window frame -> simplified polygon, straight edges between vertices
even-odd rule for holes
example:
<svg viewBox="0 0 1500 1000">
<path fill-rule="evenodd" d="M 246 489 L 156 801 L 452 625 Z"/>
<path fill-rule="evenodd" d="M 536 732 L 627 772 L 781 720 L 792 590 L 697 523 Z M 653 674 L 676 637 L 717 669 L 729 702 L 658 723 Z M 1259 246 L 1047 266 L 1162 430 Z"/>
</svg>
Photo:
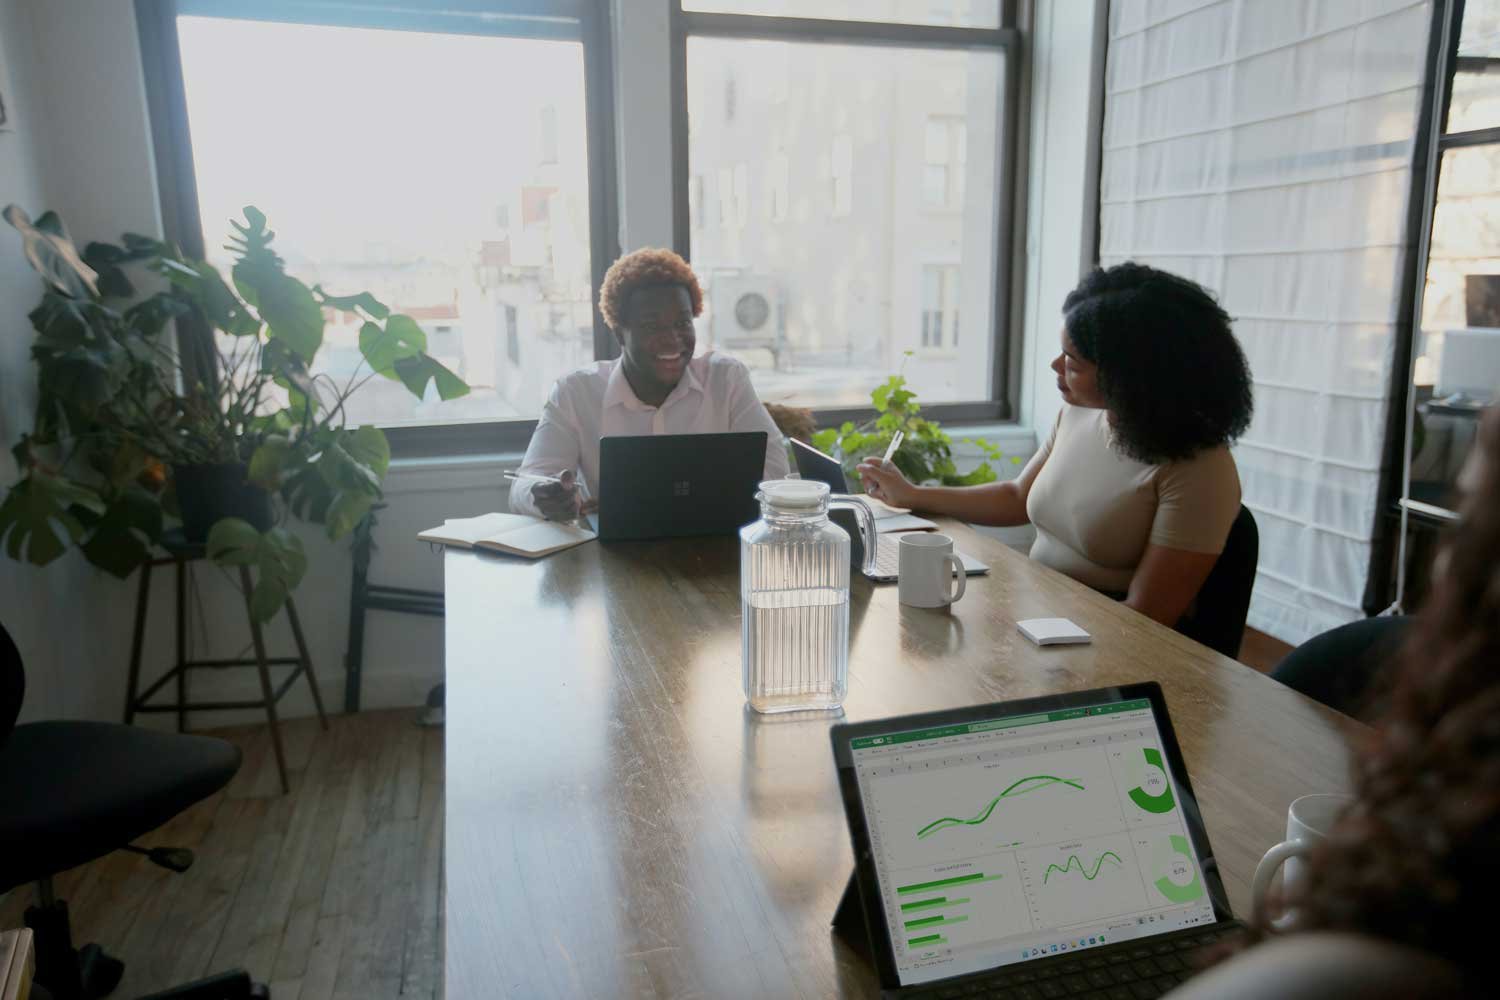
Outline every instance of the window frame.
<svg viewBox="0 0 1500 1000">
<path fill-rule="evenodd" d="M 1452 512 L 1430 505 L 1413 502 L 1406 495 L 1413 437 L 1415 358 L 1420 341 L 1421 309 L 1427 280 L 1431 232 L 1439 192 L 1443 154 L 1452 149 L 1500 143 L 1500 126 L 1449 133 L 1448 120 L 1456 73 L 1500 65 L 1500 57 L 1460 57 L 1466 0 L 1435 0 L 1430 9 L 1428 45 L 1418 124 L 1413 141 L 1410 193 L 1405 228 L 1407 255 L 1402 272 L 1396 318 L 1395 362 L 1391 365 L 1390 390 L 1370 556 L 1362 607 L 1371 616 L 1401 604 L 1410 570 L 1403 557 L 1407 534 L 1415 524 L 1440 529 L 1450 524 Z"/>
<path fill-rule="evenodd" d="M 213 16 L 262 21 L 575 41 L 583 47 L 594 358 L 607 361 L 619 355 L 618 343 L 597 309 L 598 292 L 607 269 L 620 255 L 611 25 L 606 0 L 446 0 L 439 8 L 425 9 L 389 0 L 134 0 L 165 238 L 193 256 L 204 257 L 206 243 L 199 209 L 177 25 L 179 15 Z M 537 425 L 536 418 L 500 418 L 382 426 L 395 459 L 412 459 L 524 451 Z M 178 320 L 178 343 L 188 369 L 210 380 L 217 380 L 211 330 L 199 324 Z"/>
<path fill-rule="evenodd" d="M 982 422 L 1014 420 L 1018 409 L 1022 365 L 1013 348 L 1020 342 L 1017 300 L 1022 290 L 1014 281 L 1015 269 L 1018 178 L 1025 160 L 1021 110 L 1023 86 L 1023 36 L 1018 26 L 1019 0 L 999 0 L 999 28 L 984 28 L 704 12 L 684 9 L 683 0 L 671 0 L 671 48 L 673 219 L 674 249 L 691 262 L 691 231 L 686 178 L 690 177 L 687 65 L 687 39 L 694 37 L 934 49 L 1000 51 L 1004 60 L 1002 99 L 997 102 L 996 163 L 999 194 L 996 216 L 995 268 L 990 305 L 991 354 L 989 399 L 923 404 L 924 415 L 948 422 Z M 819 426 L 872 419 L 877 411 L 870 407 L 813 407 Z"/>
</svg>

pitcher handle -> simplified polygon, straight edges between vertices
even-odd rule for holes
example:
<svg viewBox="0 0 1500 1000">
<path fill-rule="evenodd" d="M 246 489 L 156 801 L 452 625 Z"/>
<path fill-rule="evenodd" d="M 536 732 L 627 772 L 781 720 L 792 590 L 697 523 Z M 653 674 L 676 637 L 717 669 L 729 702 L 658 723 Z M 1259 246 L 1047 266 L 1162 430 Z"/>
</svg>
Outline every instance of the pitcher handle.
<svg viewBox="0 0 1500 1000">
<path fill-rule="evenodd" d="M 864 556 L 863 572 L 868 576 L 873 575 L 876 565 L 876 552 L 879 537 L 872 508 L 862 497 L 845 494 L 830 495 L 829 509 L 841 508 L 854 510 L 863 540 Z"/>
</svg>

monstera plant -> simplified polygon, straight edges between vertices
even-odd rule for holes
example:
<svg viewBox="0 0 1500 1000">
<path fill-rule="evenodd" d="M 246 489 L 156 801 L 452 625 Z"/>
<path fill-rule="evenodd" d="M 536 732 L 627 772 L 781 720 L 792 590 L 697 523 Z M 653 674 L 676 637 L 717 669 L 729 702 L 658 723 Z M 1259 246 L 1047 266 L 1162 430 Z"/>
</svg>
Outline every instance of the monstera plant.
<svg viewBox="0 0 1500 1000">
<path fill-rule="evenodd" d="M 234 260 L 229 276 L 161 241 L 127 233 L 119 245 L 91 243 L 80 254 L 53 212 L 32 221 L 14 205 L 3 216 L 21 234 L 27 259 L 44 281 L 42 300 L 30 314 L 38 390 L 33 426 L 12 449 L 20 472 L 0 507 L 0 539 L 10 557 L 45 566 L 74 546 L 93 564 L 123 579 L 149 558 L 168 524 L 180 519 L 191 541 L 203 541 L 215 562 L 254 569 L 251 612 L 263 622 L 273 616 L 305 573 L 306 558 L 301 541 L 284 527 L 288 514 L 322 525 L 334 540 L 351 532 L 379 498 L 390 452 L 384 433 L 374 426 L 347 426 L 346 402 L 370 377 L 396 380 L 421 399 L 431 386 L 444 401 L 468 393 L 467 384 L 425 353 L 425 335 L 413 318 L 392 312 L 368 293 L 336 296 L 287 274 L 262 213 L 248 206 L 227 247 Z M 346 382 L 312 370 L 324 337 L 325 313 L 335 309 L 360 316 L 360 367 Z M 171 337 L 174 320 L 186 335 Z"/>
</svg>

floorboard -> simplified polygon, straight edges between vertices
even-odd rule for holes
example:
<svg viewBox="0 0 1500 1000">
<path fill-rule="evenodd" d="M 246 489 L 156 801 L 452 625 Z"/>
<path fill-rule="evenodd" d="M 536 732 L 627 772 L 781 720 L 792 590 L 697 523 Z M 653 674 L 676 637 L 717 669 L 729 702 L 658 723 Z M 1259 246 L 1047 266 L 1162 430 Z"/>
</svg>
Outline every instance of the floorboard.
<svg viewBox="0 0 1500 1000">
<path fill-rule="evenodd" d="M 414 726 L 415 709 L 330 717 L 326 733 L 313 718 L 282 723 L 291 794 L 282 796 L 266 725 L 204 731 L 237 743 L 246 757 L 241 770 L 225 789 L 172 820 L 139 843 L 192 847 L 198 858 L 189 873 L 175 875 L 127 852 L 116 852 L 57 877 L 57 895 L 68 900 L 77 942 L 97 941 L 126 963 L 126 976 L 115 996 L 134 997 L 228 968 L 245 967 L 257 981 L 270 983 L 274 1000 L 331 1000 L 336 997 L 441 999 L 442 991 L 443 733 Z M 20 926 L 32 894 L 28 887 L 0 898 L 0 929 Z"/>
</svg>

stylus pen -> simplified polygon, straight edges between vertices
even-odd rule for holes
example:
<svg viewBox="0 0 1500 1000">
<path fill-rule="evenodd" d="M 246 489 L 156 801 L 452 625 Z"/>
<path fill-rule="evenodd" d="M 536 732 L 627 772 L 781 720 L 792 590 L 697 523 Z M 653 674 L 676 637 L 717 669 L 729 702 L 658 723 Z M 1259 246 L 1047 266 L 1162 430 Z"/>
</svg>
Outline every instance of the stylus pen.
<svg viewBox="0 0 1500 1000">
<path fill-rule="evenodd" d="M 904 432 L 898 430 L 893 437 L 882 459 L 882 466 L 889 464 L 891 458 L 898 448 L 904 437 Z"/>
<path fill-rule="evenodd" d="M 510 471 L 506 471 L 503 476 L 511 481 L 533 480 L 562 485 L 562 480 L 556 477 L 536 474 L 522 474 Z"/>
</svg>

